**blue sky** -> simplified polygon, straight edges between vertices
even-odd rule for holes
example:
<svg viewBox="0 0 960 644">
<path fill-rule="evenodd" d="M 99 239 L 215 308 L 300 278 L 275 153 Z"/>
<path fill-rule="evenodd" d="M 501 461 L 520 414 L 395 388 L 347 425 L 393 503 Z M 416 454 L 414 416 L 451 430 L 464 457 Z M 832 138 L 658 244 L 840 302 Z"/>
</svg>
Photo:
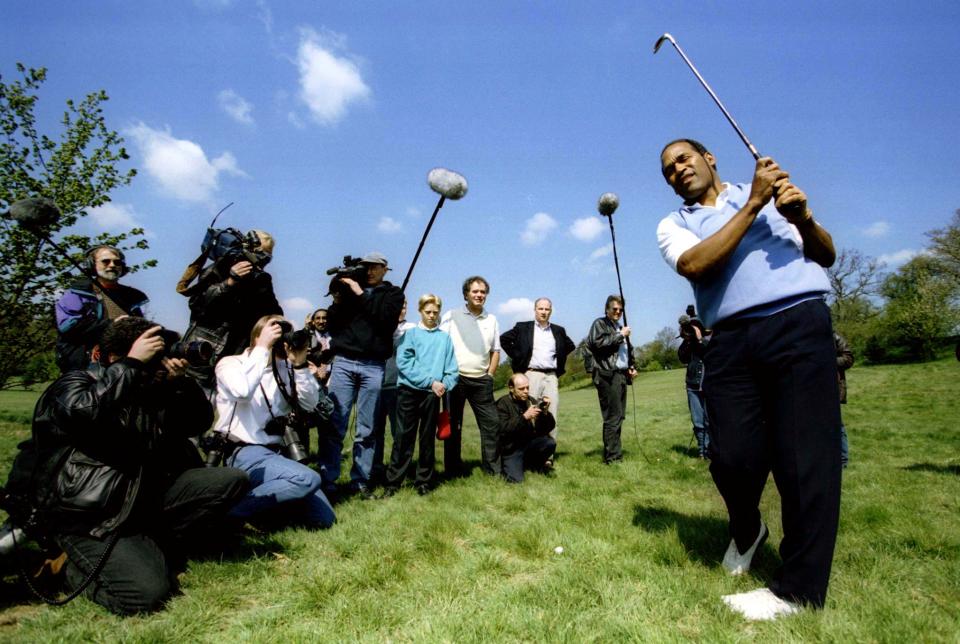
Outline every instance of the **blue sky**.
<svg viewBox="0 0 960 644">
<path fill-rule="evenodd" d="M 401 282 L 438 197 L 426 186 L 426 173 L 438 165 L 464 174 L 471 191 L 441 211 L 407 291 L 410 297 L 435 291 L 448 307 L 461 304 L 460 283 L 467 274 L 482 273 L 493 286 L 488 304 L 505 328 L 532 315 L 532 301 L 542 295 L 554 300 L 554 319 L 579 341 L 616 287 L 608 229 L 594 209 L 601 192 L 618 192 L 622 204 L 614 218 L 629 319 L 639 345 L 676 319 L 693 297 L 687 283 L 664 264 L 656 247 L 655 226 L 678 202 L 659 173 L 659 149 L 679 135 L 701 139 L 716 154 L 723 179 L 749 182 L 754 161 L 672 47 L 652 55 L 653 42 L 665 31 L 674 35 L 762 153 L 774 157 L 809 195 L 812 209 L 840 247 L 856 248 L 896 266 L 925 245 L 925 231 L 945 224 L 960 205 L 960 72 L 960 4 L 953 2 L 878 3 L 670 2 L 253 2 L 201 0 L 194 2 L 34 2 L 7 0 L 0 29 L 0 74 L 12 81 L 17 61 L 50 69 L 39 110 L 45 131 L 53 131 L 65 100 L 102 88 L 108 92 L 107 123 L 124 135 L 139 177 L 81 225 L 90 230 L 141 225 L 149 231 L 151 250 L 132 259 L 157 258 L 160 266 L 125 279 L 150 295 L 152 318 L 181 331 L 188 321 L 187 301 L 173 291 L 183 267 L 196 256 L 212 214 L 232 201 L 220 224 L 269 230 L 278 240 L 270 270 L 288 317 L 297 321 L 326 301 L 326 270 L 346 255 L 381 250 L 394 268 L 388 279 Z"/>
</svg>

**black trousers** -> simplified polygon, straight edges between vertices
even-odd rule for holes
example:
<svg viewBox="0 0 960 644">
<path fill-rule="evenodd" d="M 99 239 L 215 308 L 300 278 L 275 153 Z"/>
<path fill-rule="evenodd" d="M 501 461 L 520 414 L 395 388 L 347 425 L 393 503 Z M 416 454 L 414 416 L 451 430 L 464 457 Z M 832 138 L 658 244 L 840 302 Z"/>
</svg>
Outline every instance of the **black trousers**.
<svg viewBox="0 0 960 644">
<path fill-rule="evenodd" d="M 602 431 L 604 463 L 622 459 L 621 432 L 622 425 L 625 417 L 627 382 L 626 374 L 621 371 L 603 371 L 596 369 L 593 375 L 593 380 L 597 390 L 603 422 Z"/>
<path fill-rule="evenodd" d="M 771 469 L 781 497 L 784 536 L 780 546 L 782 564 L 769 586 L 776 595 L 820 607 L 825 600 L 839 520 L 841 472 L 840 455 L 840 411 L 833 339 L 829 311 L 821 300 L 807 301 L 770 317 L 718 324 L 706 352 L 704 390 L 710 421 L 711 474 L 729 512 L 731 535 L 741 553 L 748 549 L 757 536 L 760 522 L 759 501 Z"/>
<path fill-rule="evenodd" d="M 481 467 L 486 474 L 499 475 L 501 471 L 501 461 L 499 445 L 499 418 L 493 395 L 493 377 L 488 375 L 477 378 L 473 378 L 460 375 L 457 384 L 450 394 L 451 435 L 444 443 L 444 460 L 445 472 L 456 473 L 463 469 L 461 454 L 462 430 L 465 402 L 469 401 L 479 428 L 481 448 Z"/>
<path fill-rule="evenodd" d="M 166 599 L 176 588 L 176 576 L 183 549 L 203 532 L 209 531 L 246 492 L 248 484 L 246 473 L 234 468 L 216 467 L 190 469 L 180 475 L 163 495 L 162 508 L 154 517 L 143 517 L 121 533 L 102 570 L 84 592 L 85 596 L 115 613 L 126 615 L 159 610 Z M 67 554 L 69 561 L 66 571 L 68 584 L 74 588 L 80 585 L 93 569 L 106 548 L 110 537 L 99 539 L 83 535 L 58 535 L 57 541 Z"/>
<path fill-rule="evenodd" d="M 388 486 L 399 487 L 403 482 L 412 464 L 415 443 L 419 439 L 418 464 L 416 474 L 416 485 L 429 485 L 433 482 L 435 467 L 435 438 L 440 400 L 432 390 L 424 391 L 400 385 L 397 390 L 397 433 L 393 444 L 389 467 L 386 476 Z"/>
<path fill-rule="evenodd" d="M 524 472 L 528 470 L 541 470 L 547 460 L 553 456 L 556 448 L 556 442 L 551 436 L 547 435 L 534 438 L 525 444 L 510 451 L 505 450 L 502 456 L 503 477 L 509 482 L 519 483 L 524 480 Z"/>
</svg>

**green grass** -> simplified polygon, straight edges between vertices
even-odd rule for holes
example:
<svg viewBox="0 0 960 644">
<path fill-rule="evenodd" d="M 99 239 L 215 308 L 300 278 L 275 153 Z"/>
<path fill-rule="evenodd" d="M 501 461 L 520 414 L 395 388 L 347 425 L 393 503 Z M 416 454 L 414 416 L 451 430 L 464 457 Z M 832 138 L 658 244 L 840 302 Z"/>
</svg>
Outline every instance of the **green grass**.
<svg viewBox="0 0 960 644">
<path fill-rule="evenodd" d="M 248 538 L 239 557 L 191 562 L 181 592 L 162 614 L 121 620 L 82 598 L 59 610 L 23 600 L 23 593 L 6 587 L 4 595 L 20 599 L 0 613 L 0 639 L 15 641 L 38 640 L 160 642 L 203 641 L 681 641 L 958 641 L 960 634 L 960 470 L 956 360 L 928 364 L 855 368 L 849 372 L 850 404 L 843 408 L 853 460 L 844 474 L 841 526 L 827 607 L 768 624 L 748 624 L 723 607 L 719 596 L 764 585 L 778 563 L 779 499 L 771 480 L 761 506 L 772 533 L 747 577 L 726 577 L 718 564 L 728 540 L 724 509 L 705 464 L 692 458 L 682 371 L 642 374 L 634 386 L 624 430 L 625 463 L 602 466 L 599 409 L 593 387 L 561 392 L 559 466 L 553 477 L 531 476 L 522 486 L 511 486 L 479 474 L 449 483 L 423 498 L 406 489 L 391 499 L 368 502 L 352 500 L 337 507 L 339 523 L 326 533 L 294 529 Z M 8 464 L 14 443 L 28 432 L 24 423 L 0 424 L 0 457 Z M 470 413 L 464 455 L 476 461 L 479 446 Z M 24 398 L 18 410 L 31 408 Z"/>
</svg>

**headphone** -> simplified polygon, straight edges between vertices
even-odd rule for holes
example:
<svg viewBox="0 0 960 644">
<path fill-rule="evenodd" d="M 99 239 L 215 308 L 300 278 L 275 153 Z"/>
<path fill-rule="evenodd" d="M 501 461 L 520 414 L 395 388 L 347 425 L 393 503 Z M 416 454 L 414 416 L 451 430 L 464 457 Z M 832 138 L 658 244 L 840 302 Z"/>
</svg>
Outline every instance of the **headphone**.
<svg viewBox="0 0 960 644">
<path fill-rule="evenodd" d="M 86 251 L 84 255 L 84 260 L 83 267 L 88 274 L 97 274 L 96 261 L 96 255 L 99 250 L 108 250 L 116 254 L 122 263 L 122 267 L 120 273 L 121 278 L 129 272 L 129 268 L 126 262 L 124 253 L 119 249 L 113 246 L 107 245 L 98 245 Z"/>
</svg>

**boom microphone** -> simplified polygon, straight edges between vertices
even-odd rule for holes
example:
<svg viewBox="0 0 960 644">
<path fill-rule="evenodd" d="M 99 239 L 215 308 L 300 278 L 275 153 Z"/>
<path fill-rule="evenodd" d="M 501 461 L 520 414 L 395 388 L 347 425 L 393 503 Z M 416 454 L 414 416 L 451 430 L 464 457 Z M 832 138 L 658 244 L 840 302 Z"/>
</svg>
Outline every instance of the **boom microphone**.
<svg viewBox="0 0 960 644">
<path fill-rule="evenodd" d="M 609 192 L 602 194 L 598 201 L 598 210 L 601 215 L 609 217 L 613 215 L 619 205 L 619 197 L 614 193 Z"/>
<path fill-rule="evenodd" d="M 428 183 L 433 191 L 441 195 L 447 199 L 458 200 L 467 194 L 468 187 L 466 179 L 462 175 L 447 169 L 438 167 L 433 169 L 429 172 L 427 177 Z"/>
<path fill-rule="evenodd" d="M 60 219 L 62 213 L 51 199 L 39 197 L 32 197 L 19 200 L 10 206 L 8 214 L 21 226 L 32 232 L 36 233 L 44 230 Z"/>
<path fill-rule="evenodd" d="M 436 167 L 428 173 L 427 181 L 431 189 L 441 196 L 427 225 L 413 259 L 400 288 L 404 291 L 409 281 L 417 261 L 433 224 L 446 199 L 459 200 L 467 193 L 468 187 L 466 179 L 461 175 L 445 168 Z"/>
</svg>

